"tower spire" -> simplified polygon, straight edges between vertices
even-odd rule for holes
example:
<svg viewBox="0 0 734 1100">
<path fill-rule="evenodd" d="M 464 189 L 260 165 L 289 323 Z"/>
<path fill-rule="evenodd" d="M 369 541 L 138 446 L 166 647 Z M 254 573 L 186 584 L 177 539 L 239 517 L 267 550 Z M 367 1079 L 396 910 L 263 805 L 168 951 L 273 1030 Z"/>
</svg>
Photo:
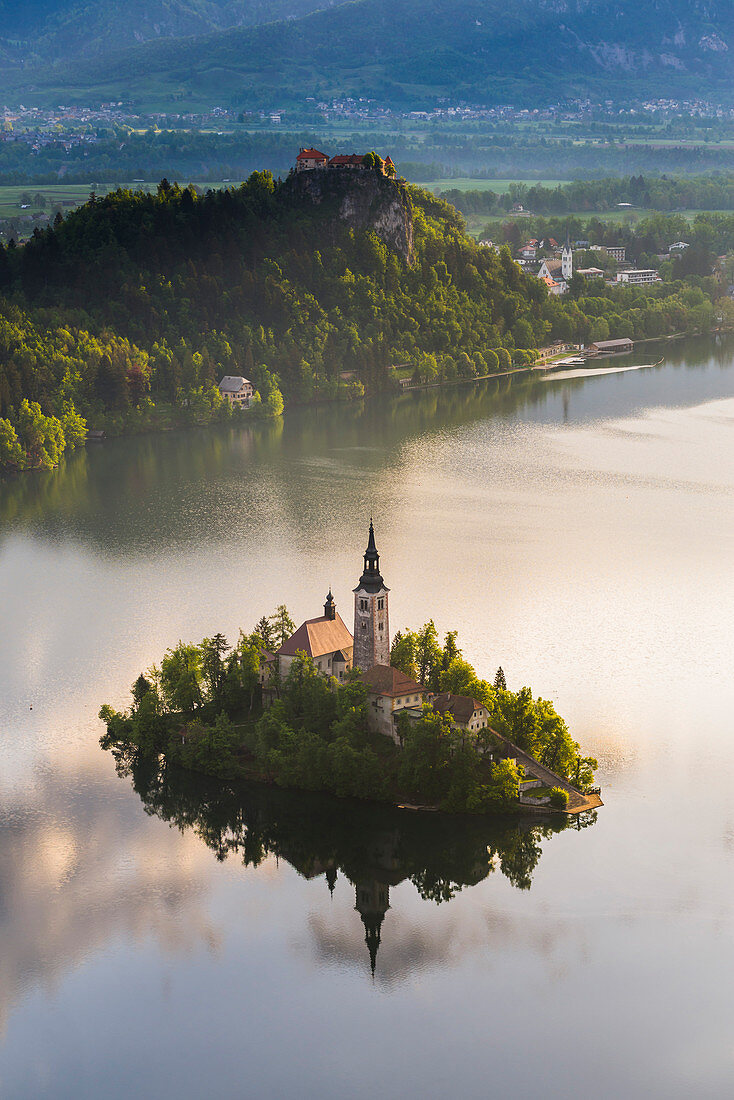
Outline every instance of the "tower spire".
<svg viewBox="0 0 734 1100">
<path fill-rule="evenodd" d="M 383 580 L 380 573 L 379 558 L 379 553 L 377 549 L 376 544 L 373 521 L 370 519 L 368 542 L 364 557 L 364 571 L 360 581 L 361 586 L 369 586 L 368 590 L 376 591 L 383 586 Z"/>
<path fill-rule="evenodd" d="M 336 617 L 336 606 L 330 587 L 324 606 L 324 615 L 326 619 L 334 621 Z"/>
<path fill-rule="evenodd" d="M 388 590 L 381 575 L 379 553 L 377 549 L 373 522 L 370 518 L 367 548 L 364 555 L 364 568 L 358 584 L 354 590 L 355 598 L 353 665 L 367 672 L 377 664 L 389 665 L 390 646 L 389 639 Z"/>
</svg>

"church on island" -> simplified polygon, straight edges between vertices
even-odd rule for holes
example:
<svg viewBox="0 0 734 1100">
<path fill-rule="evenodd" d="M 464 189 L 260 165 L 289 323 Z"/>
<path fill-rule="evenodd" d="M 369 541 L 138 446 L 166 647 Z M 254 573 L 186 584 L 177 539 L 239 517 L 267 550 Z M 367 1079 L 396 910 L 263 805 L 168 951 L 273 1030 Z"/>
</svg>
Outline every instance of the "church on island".
<svg viewBox="0 0 734 1100">
<path fill-rule="evenodd" d="M 370 519 L 367 548 L 364 554 L 363 572 L 354 591 L 353 634 L 338 613 L 331 589 L 326 598 L 323 615 L 306 621 L 273 653 L 264 653 L 261 674 L 264 702 L 273 701 L 276 679 L 284 680 L 297 654 L 305 654 L 323 675 L 342 682 L 351 668 L 358 668 L 367 689 L 368 703 L 368 725 L 371 730 L 389 736 L 398 744 L 397 719 L 403 711 L 416 720 L 421 716 L 424 702 L 431 702 L 435 709 L 448 715 L 455 726 L 472 732 L 488 726 L 489 713 L 480 701 L 448 693 L 434 697 L 425 687 L 390 665 L 389 590 L 382 577 L 373 523 Z"/>
</svg>

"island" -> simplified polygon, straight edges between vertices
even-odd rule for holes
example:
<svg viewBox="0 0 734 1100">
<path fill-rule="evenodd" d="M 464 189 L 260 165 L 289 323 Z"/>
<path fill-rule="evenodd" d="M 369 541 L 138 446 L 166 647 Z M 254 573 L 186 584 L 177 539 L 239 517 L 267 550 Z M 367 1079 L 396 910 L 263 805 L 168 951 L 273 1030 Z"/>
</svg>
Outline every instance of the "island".
<svg viewBox="0 0 734 1100">
<path fill-rule="evenodd" d="M 107 728 L 100 744 L 114 753 L 119 769 L 127 773 L 143 760 L 161 761 L 229 781 L 244 779 L 418 809 L 456 813 L 560 813 L 577 816 L 602 805 L 599 788 L 594 786 L 595 759 L 584 756 L 550 701 L 534 697 L 529 687 L 510 692 L 501 666 L 492 683 L 480 679 L 459 650 L 456 631 L 448 631 L 441 646 L 433 620 L 416 631 L 398 631 L 390 643 L 389 590 L 383 578 L 371 519 L 363 570 L 354 591 L 354 633 L 345 626 L 330 590 L 322 614 L 296 627 L 284 604 L 270 617 L 262 617 L 250 634 L 242 632 L 233 648 L 220 633 L 196 645 L 180 642 L 132 685 L 132 707 L 122 713 L 105 704 L 99 713 Z"/>
</svg>

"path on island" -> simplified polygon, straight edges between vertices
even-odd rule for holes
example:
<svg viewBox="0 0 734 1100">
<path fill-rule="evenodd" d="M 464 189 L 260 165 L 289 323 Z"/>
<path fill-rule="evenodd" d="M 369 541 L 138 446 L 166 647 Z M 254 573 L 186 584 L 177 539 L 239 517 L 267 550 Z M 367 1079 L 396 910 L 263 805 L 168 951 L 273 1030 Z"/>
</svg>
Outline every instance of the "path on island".
<svg viewBox="0 0 734 1100">
<path fill-rule="evenodd" d="M 555 773 L 493 729 L 492 731 L 507 748 L 510 754 L 516 758 L 517 762 L 541 779 L 546 787 L 559 787 L 568 793 L 569 800 L 566 812 L 573 815 L 603 806 L 603 802 L 598 794 L 584 794 L 574 787 L 569 781 Z M 546 811 L 548 807 L 537 807 Z"/>
</svg>

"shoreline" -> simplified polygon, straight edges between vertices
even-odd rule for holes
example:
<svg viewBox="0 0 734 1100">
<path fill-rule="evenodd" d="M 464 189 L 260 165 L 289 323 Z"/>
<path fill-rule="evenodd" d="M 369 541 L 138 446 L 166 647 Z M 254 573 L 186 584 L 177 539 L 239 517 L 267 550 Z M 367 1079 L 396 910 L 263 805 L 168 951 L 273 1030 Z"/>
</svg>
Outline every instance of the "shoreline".
<svg viewBox="0 0 734 1100">
<path fill-rule="evenodd" d="M 178 769 L 189 775 L 200 776 L 223 786 L 237 784 L 252 784 L 263 788 L 303 794 L 313 794 L 334 799 L 341 803 L 348 802 L 423 815 L 430 814 L 446 818 L 477 820 L 486 819 L 516 819 L 526 815 L 530 817 L 573 818 L 605 806 L 599 794 L 576 791 L 577 796 L 583 801 L 579 804 L 560 809 L 547 804 L 536 804 L 519 801 L 513 806 L 480 813 L 473 813 L 443 810 L 437 805 L 410 802 L 405 799 L 398 801 L 370 798 L 358 798 L 352 795 L 341 796 L 327 789 L 317 789 L 285 785 L 267 779 L 258 771 L 247 769 L 243 764 L 241 774 L 231 773 L 224 776 L 186 766 L 179 761 L 170 761 L 164 752 L 161 756 L 167 767 Z"/>
</svg>

